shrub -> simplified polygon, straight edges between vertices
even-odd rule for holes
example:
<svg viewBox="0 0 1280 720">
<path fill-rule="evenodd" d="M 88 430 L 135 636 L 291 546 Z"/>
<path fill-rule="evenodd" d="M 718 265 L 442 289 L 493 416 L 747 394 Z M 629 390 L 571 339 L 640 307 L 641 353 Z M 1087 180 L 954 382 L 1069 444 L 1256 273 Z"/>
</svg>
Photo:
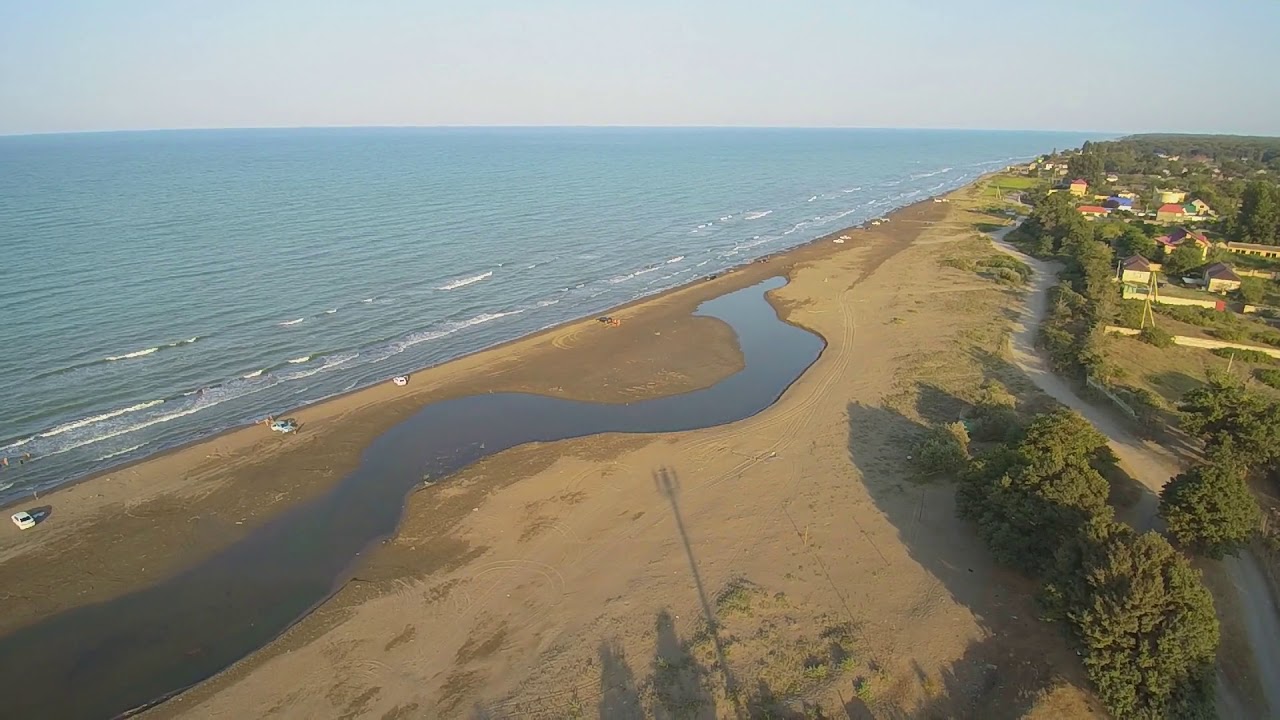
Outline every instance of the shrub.
<svg viewBox="0 0 1280 720">
<path fill-rule="evenodd" d="M 952 474 L 960 472 L 967 466 L 969 458 L 968 454 L 969 436 L 963 424 L 959 422 L 954 422 L 930 431 L 917 447 L 914 454 L 915 463 L 925 474 Z"/>
<path fill-rule="evenodd" d="M 1174 345 L 1174 336 L 1167 331 L 1153 325 L 1142 329 L 1136 337 L 1142 341 L 1159 348 L 1166 348 Z"/>
<path fill-rule="evenodd" d="M 1259 368 L 1254 371 L 1254 377 L 1260 382 L 1273 388 L 1280 389 L 1280 370 L 1272 368 Z"/>
<path fill-rule="evenodd" d="M 1142 301 L 1134 300 L 1122 300 L 1119 304 L 1117 313 L 1116 324 L 1125 327 L 1139 329 L 1142 324 L 1142 320 L 1144 304 Z"/>
<path fill-rule="evenodd" d="M 1231 348 L 1216 348 L 1210 351 L 1216 355 L 1228 359 L 1234 359 L 1238 361 L 1262 364 L 1272 363 L 1275 359 L 1266 353 L 1261 351 L 1255 350 Z"/>
<path fill-rule="evenodd" d="M 1016 275 L 1020 282 L 1024 282 L 1030 278 L 1032 271 L 1029 265 L 1019 259 L 999 253 L 977 261 L 978 266 L 992 269 L 997 271 L 997 276 L 1001 275 L 998 271 L 1005 270 Z"/>
<path fill-rule="evenodd" d="M 1249 338 L 1248 334 L 1243 329 L 1236 327 L 1229 326 L 1213 328 L 1208 331 L 1209 334 L 1221 340 L 1229 342 L 1240 342 Z"/>
<path fill-rule="evenodd" d="M 1209 558 L 1219 559 L 1228 554 L 1235 555 L 1255 536 L 1261 520 L 1261 511 L 1245 481 L 1245 470 L 1228 454 L 1220 453 L 1207 464 L 1196 466 L 1172 479 L 1162 490 L 1159 514 L 1166 520 L 1170 532 L 1179 544 Z"/>
</svg>

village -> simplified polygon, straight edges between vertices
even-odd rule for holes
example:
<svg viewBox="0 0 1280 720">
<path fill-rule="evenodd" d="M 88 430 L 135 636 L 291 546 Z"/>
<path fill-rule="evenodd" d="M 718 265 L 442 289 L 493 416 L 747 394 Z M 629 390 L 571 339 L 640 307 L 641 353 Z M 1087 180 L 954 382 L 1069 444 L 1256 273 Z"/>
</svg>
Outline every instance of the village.
<svg viewBox="0 0 1280 720">
<path fill-rule="evenodd" d="M 1166 305 L 1195 306 L 1280 321 L 1280 245 L 1240 240 L 1239 208 L 1230 206 L 1229 195 L 1216 188 L 1234 186 L 1237 193 L 1248 182 L 1280 191 L 1270 178 L 1270 170 L 1242 158 L 1224 168 L 1216 159 L 1197 152 L 1192 158 L 1153 150 L 1144 160 L 1142 172 L 1115 172 L 1087 148 L 1045 156 L 1008 170 L 1021 179 L 1034 179 L 1048 197 L 1059 194 L 1069 199 L 1077 214 L 1100 227 L 1096 228 L 1098 239 L 1110 241 L 1115 253 L 1115 280 L 1122 284 L 1122 298 Z M 1188 185 L 1199 191 L 1181 189 Z"/>
</svg>

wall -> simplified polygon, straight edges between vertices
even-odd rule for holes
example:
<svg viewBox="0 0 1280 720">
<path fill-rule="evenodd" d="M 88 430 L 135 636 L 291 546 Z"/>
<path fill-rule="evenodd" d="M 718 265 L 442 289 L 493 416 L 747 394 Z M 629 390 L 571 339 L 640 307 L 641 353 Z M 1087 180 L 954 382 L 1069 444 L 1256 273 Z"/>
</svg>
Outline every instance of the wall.
<svg viewBox="0 0 1280 720">
<path fill-rule="evenodd" d="M 1225 348 L 1232 348 L 1246 350 L 1252 350 L 1264 353 L 1273 357 L 1280 358 L 1280 348 L 1268 346 L 1261 346 L 1227 342 L 1213 339 L 1188 337 L 1188 336 L 1174 336 L 1173 337 L 1175 345 L 1208 349 Z M 1105 326 L 1105 332 L 1126 335 L 1136 335 L 1141 331 L 1134 329 L 1115 326 Z"/>
</svg>

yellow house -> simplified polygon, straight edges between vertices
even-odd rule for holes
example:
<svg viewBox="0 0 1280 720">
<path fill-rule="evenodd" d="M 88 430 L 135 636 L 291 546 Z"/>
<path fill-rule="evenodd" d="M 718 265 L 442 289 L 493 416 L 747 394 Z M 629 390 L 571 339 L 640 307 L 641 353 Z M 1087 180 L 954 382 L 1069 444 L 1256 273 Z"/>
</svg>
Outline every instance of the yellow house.
<svg viewBox="0 0 1280 720">
<path fill-rule="evenodd" d="M 1162 204 L 1180 204 L 1185 202 L 1187 196 L 1187 192 L 1175 189 L 1171 190 L 1162 190 L 1156 189 L 1156 197 L 1157 201 Z"/>
<path fill-rule="evenodd" d="M 1078 196 L 1084 196 L 1088 189 L 1088 183 L 1083 179 L 1077 178 L 1070 183 L 1069 187 L 1071 195 Z"/>
<path fill-rule="evenodd" d="M 1275 258 L 1280 257 L 1280 246 L 1264 245 L 1260 244 L 1233 242 L 1229 242 L 1225 243 L 1227 250 L 1235 253 L 1270 258 Z"/>
<path fill-rule="evenodd" d="M 1199 199 L 1190 200 L 1190 204 L 1195 210 L 1197 215 L 1206 216 L 1216 214 L 1208 204 Z"/>
<path fill-rule="evenodd" d="M 1211 292 L 1225 293 L 1239 288 L 1241 284 L 1241 279 L 1226 263 L 1215 263 L 1205 268 L 1203 272 L 1203 280 L 1206 289 Z"/>
<path fill-rule="evenodd" d="M 1135 255 L 1125 260 L 1122 266 L 1122 281 L 1126 283 L 1132 283 L 1145 285 L 1149 283 L 1153 272 L 1152 263 L 1145 258 L 1139 255 Z"/>
</svg>

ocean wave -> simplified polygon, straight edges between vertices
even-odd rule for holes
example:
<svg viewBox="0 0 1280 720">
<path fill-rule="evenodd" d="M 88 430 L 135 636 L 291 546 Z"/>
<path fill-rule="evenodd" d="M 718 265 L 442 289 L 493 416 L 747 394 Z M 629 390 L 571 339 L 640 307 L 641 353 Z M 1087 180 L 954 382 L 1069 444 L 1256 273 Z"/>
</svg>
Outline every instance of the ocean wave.
<svg viewBox="0 0 1280 720">
<path fill-rule="evenodd" d="M 914 174 L 910 176 L 912 180 L 926 178 L 949 172 L 950 172 L 955 168 L 947 167 L 931 172 Z"/>
<path fill-rule="evenodd" d="M 311 360 L 311 356 L 307 355 L 292 359 L 289 359 L 287 362 L 291 364 L 299 364 L 307 362 Z"/>
<path fill-rule="evenodd" d="M 292 326 L 304 322 L 305 318 L 298 318 L 293 320 L 278 323 L 279 326 L 283 327 Z"/>
<path fill-rule="evenodd" d="M 97 423 L 131 413 L 139 411 L 162 404 L 164 400 L 159 399 L 136 404 L 131 406 L 84 418 L 60 425 L 36 435 L 39 438 L 50 438 Z"/>
<path fill-rule="evenodd" d="M 817 200 L 819 196 L 815 195 L 813 195 L 805 202 L 813 202 Z"/>
<path fill-rule="evenodd" d="M 261 376 L 265 371 L 265 369 L 259 369 L 259 370 L 242 375 L 242 379 L 249 379 Z"/>
<path fill-rule="evenodd" d="M 760 219 L 772 214 L 773 210 L 766 210 L 764 211 L 754 211 L 745 213 L 744 218 L 747 220 L 753 220 Z"/>
<path fill-rule="evenodd" d="M 862 190 L 861 186 L 851 188 L 842 190 L 841 192 L 847 194 Z"/>
<path fill-rule="evenodd" d="M 345 364 L 359 356 L 359 352 L 352 352 L 323 357 L 324 362 L 320 366 L 293 373 L 285 374 L 280 376 L 280 381 L 290 381 L 305 378 Z"/>
<path fill-rule="evenodd" d="M 672 264 L 680 262 L 685 259 L 685 255 L 679 255 L 667 260 L 665 264 Z"/>
<path fill-rule="evenodd" d="M 561 301 L 558 299 L 548 299 L 546 300 L 538 301 L 535 306 L 539 308 L 554 305 L 559 303 Z"/>
<path fill-rule="evenodd" d="M 436 288 L 438 290 L 447 291 L 467 286 L 487 279 L 493 275 L 493 271 L 488 271 L 477 275 L 454 280 Z"/>
<path fill-rule="evenodd" d="M 142 357 L 158 352 L 161 348 L 157 346 L 116 356 L 107 356 L 103 359 L 109 362 L 135 358 Z"/>
<path fill-rule="evenodd" d="M 140 449 L 148 443 L 142 443 L 120 450 L 108 453 L 108 454 L 95 458 L 95 462 L 103 461 Z"/>
<path fill-rule="evenodd" d="M 719 221 L 724 222 L 725 222 L 733 218 L 733 215 L 726 215 L 728 216 L 723 216 L 719 218 Z"/>
<path fill-rule="evenodd" d="M 338 311 L 335 307 L 334 309 L 330 309 L 325 311 L 325 314 L 333 314 L 337 312 Z"/>
</svg>

